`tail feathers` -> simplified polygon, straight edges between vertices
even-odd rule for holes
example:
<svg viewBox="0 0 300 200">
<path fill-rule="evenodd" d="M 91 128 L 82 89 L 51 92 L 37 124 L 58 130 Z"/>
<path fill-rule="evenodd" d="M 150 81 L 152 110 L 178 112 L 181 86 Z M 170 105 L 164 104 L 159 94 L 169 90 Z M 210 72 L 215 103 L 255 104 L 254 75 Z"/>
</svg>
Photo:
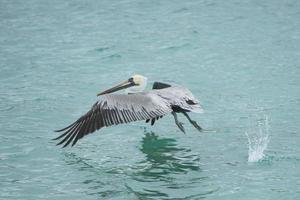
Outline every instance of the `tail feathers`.
<svg viewBox="0 0 300 200">
<path fill-rule="evenodd" d="M 204 113 L 204 111 L 200 106 L 198 107 L 193 106 L 192 109 L 190 109 L 191 112 L 200 113 Z"/>
<path fill-rule="evenodd" d="M 200 105 L 198 104 L 194 104 L 196 105 L 189 105 L 189 106 L 182 109 L 185 109 L 191 112 L 198 113 L 204 113 L 204 111 Z"/>
</svg>

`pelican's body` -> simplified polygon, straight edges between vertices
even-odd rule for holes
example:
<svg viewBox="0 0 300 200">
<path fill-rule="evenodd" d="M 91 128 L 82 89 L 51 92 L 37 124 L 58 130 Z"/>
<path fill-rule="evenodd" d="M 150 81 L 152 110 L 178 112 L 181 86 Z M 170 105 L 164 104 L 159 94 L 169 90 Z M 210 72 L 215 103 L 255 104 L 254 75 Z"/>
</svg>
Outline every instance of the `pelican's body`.
<svg viewBox="0 0 300 200">
<path fill-rule="evenodd" d="M 199 102 L 187 88 L 177 85 L 172 86 L 164 83 L 154 82 L 153 89 L 147 92 L 142 92 L 146 86 L 147 79 L 140 75 L 136 75 L 115 87 L 98 94 L 99 97 L 101 94 L 101 99 L 95 103 L 89 111 L 68 127 L 57 131 L 65 131 L 64 133 L 55 139 L 65 138 L 57 144 L 65 143 L 64 147 L 72 142 L 72 147 L 80 138 L 101 128 L 135 121 L 146 120 L 146 122 L 151 121 L 152 126 L 157 119 L 167 114 L 172 113 L 175 119 L 175 121 L 180 130 L 184 132 L 184 129 L 181 122 L 178 121 L 176 113 L 179 112 L 183 113 L 194 126 L 199 130 L 202 128 L 194 121 L 190 119 L 186 112 L 194 112 L 201 113 L 202 109 L 199 104 Z M 124 88 L 128 88 L 128 94 L 113 94 L 111 93 Z"/>
</svg>

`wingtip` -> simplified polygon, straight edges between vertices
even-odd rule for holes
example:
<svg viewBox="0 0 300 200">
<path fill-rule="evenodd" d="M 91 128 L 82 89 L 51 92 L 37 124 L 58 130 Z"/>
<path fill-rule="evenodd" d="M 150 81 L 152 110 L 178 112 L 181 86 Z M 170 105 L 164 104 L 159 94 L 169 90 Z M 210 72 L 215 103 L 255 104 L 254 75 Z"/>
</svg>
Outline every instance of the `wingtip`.
<svg viewBox="0 0 300 200">
<path fill-rule="evenodd" d="M 61 132 L 66 130 L 72 127 L 72 126 L 76 125 L 76 122 L 78 121 L 75 122 L 64 128 L 58 130 L 54 130 L 54 132 Z"/>
<path fill-rule="evenodd" d="M 56 143 L 56 146 L 60 146 L 60 144 L 58 143 Z"/>
<path fill-rule="evenodd" d="M 52 140 L 57 140 L 61 138 L 62 136 L 60 134 L 60 136 L 50 139 Z"/>
<path fill-rule="evenodd" d="M 57 130 L 54 130 L 54 132 L 61 132 L 69 128 L 70 127 L 65 127 L 65 128 Z"/>
<path fill-rule="evenodd" d="M 74 141 L 71 145 L 72 148 L 76 143 L 76 141 L 74 144 Z"/>
<path fill-rule="evenodd" d="M 60 142 L 55 145 L 57 146 L 61 146 L 61 148 L 64 148 L 68 146 L 65 144 L 62 146 L 60 145 L 64 144 Z"/>
<path fill-rule="evenodd" d="M 65 135 L 67 134 L 65 133 L 64 133 L 60 135 L 59 136 L 52 139 L 53 140 L 57 140 L 61 138 Z"/>
</svg>

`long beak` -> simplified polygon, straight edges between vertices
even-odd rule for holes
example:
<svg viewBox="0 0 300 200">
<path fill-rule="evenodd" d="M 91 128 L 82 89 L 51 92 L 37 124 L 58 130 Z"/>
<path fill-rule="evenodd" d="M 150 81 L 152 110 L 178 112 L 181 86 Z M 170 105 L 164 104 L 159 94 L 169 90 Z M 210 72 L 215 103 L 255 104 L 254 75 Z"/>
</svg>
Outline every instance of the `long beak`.
<svg viewBox="0 0 300 200">
<path fill-rule="evenodd" d="M 128 81 L 125 81 L 113 87 L 102 92 L 97 94 L 97 96 L 100 96 L 101 95 L 115 92 L 129 87 L 134 86 L 134 83 L 127 80 Z"/>
</svg>

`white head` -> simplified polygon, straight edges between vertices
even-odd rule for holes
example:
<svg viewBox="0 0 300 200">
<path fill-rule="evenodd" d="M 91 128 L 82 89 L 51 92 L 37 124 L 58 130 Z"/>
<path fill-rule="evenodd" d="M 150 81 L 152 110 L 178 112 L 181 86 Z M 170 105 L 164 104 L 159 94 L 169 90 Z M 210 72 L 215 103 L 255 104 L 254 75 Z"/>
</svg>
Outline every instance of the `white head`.
<svg viewBox="0 0 300 200">
<path fill-rule="evenodd" d="M 129 88 L 125 91 L 128 93 L 136 93 L 141 92 L 146 88 L 147 84 L 147 78 L 141 75 L 133 75 L 132 77 L 125 81 L 121 83 L 116 86 L 102 92 L 97 94 L 97 96 L 101 96 L 100 95 L 112 93 L 122 89 Z"/>
<path fill-rule="evenodd" d="M 128 88 L 127 90 L 126 88 L 126 93 L 136 93 L 144 91 L 147 85 L 147 78 L 141 75 L 134 75 L 128 80 L 131 81 L 135 84 L 133 86 Z"/>
</svg>

